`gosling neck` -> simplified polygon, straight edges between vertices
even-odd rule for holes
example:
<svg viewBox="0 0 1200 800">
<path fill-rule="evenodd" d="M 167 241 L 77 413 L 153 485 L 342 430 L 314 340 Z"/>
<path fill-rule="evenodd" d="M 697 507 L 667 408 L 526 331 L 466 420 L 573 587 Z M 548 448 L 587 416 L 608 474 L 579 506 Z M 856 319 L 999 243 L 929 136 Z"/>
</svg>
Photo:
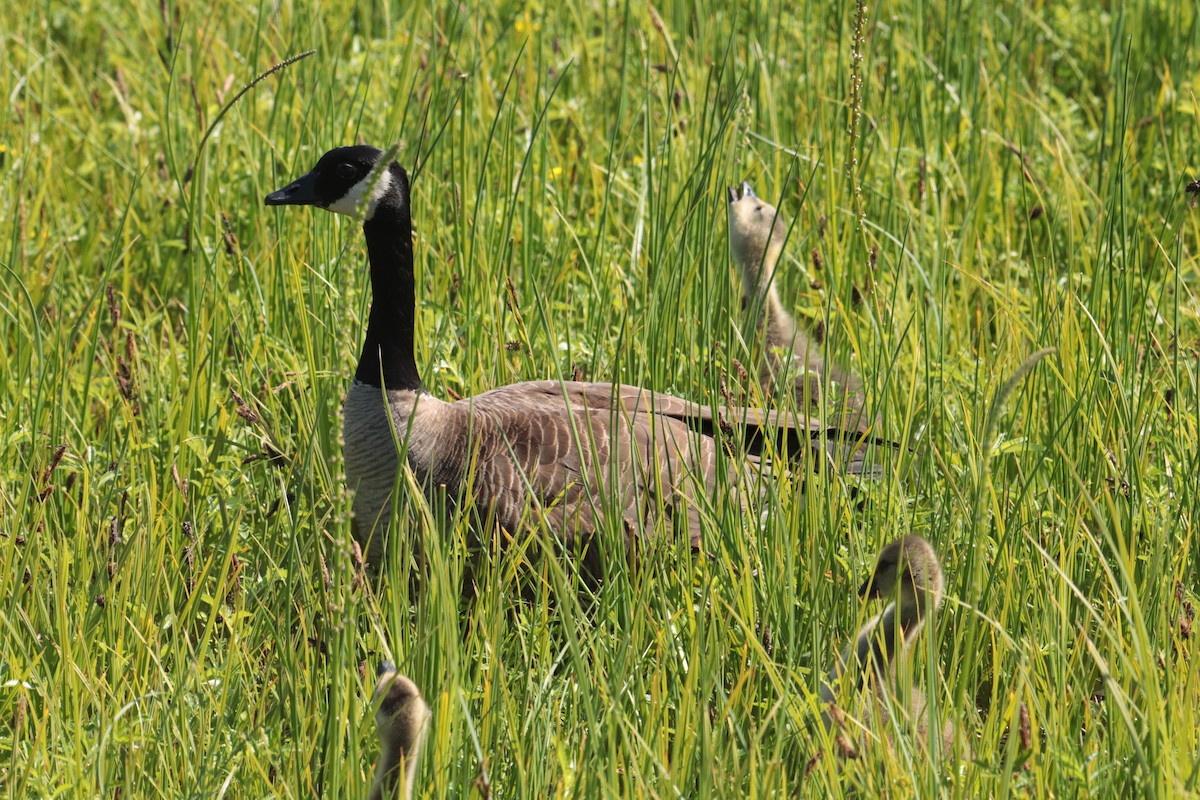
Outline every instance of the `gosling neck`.
<svg viewBox="0 0 1200 800">
<path fill-rule="evenodd" d="M 775 272 L 782 249 L 777 242 L 768 241 L 763 249 L 753 248 L 744 255 L 742 270 L 744 288 L 755 327 L 760 328 L 767 327 L 769 344 L 780 347 L 785 337 L 790 339 L 794 325 L 790 315 L 784 307 L 775 284 Z"/>
<path fill-rule="evenodd" d="M 884 675 L 897 656 L 897 651 L 911 644 L 920 631 L 928 613 L 941 598 L 938 594 L 921 588 L 906 587 L 897 602 L 889 603 L 880 616 L 879 621 L 869 644 L 861 637 L 858 646 L 860 663 L 870 650 L 869 657 L 876 671 Z"/>
<path fill-rule="evenodd" d="M 906 640 L 911 638 L 920 628 L 929 612 L 940 603 L 940 592 L 931 590 L 922 586 L 913 585 L 904 587 L 901 593 L 898 610 L 899 624 Z"/>
<path fill-rule="evenodd" d="M 421 384 L 414 353 L 415 286 L 408 180 L 404 170 L 394 164 L 390 167 L 395 189 L 379 201 L 372 214 L 363 224 L 370 264 L 372 298 L 365 338 L 355 376 L 356 380 L 375 387 L 400 390 L 418 390 Z"/>
<path fill-rule="evenodd" d="M 396 786 L 401 773 L 401 762 L 403 762 L 403 785 L 399 796 L 405 800 L 411 800 L 414 789 L 416 770 L 416 761 L 420 744 L 417 740 L 407 753 L 395 743 L 385 743 L 381 754 L 376 776 L 370 795 L 370 800 L 387 800 L 396 797 Z"/>
</svg>

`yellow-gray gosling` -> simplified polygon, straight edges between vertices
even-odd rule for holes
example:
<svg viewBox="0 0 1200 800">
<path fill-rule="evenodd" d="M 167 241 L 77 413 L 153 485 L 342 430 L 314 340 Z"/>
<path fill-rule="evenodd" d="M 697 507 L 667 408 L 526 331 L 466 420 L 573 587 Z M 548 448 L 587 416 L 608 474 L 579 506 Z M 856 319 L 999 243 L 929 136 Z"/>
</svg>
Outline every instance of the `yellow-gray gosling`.
<svg viewBox="0 0 1200 800">
<path fill-rule="evenodd" d="M 372 703 L 377 707 L 375 718 L 381 749 L 381 753 L 370 794 L 370 800 L 387 800 L 398 797 L 408 800 L 412 797 L 419 752 L 427 732 L 431 716 L 430 710 L 416 685 L 407 677 L 396 672 L 392 662 L 382 662 L 378 669 L 378 679 Z M 397 788 L 403 780 L 401 793 L 397 796 Z"/>
<path fill-rule="evenodd" d="M 789 387 L 796 392 L 797 408 L 819 409 L 826 378 L 832 390 L 826 404 L 858 432 L 865 431 L 872 420 L 864 413 L 865 393 L 862 381 L 854 373 L 828 361 L 821 348 L 796 323 L 781 301 L 774 282 L 787 231 L 787 224 L 776 208 L 758 197 L 747 181 L 740 186 L 728 188 L 728 210 L 731 252 L 742 280 L 747 306 L 757 312 L 756 326 L 763 331 L 765 351 L 759 370 L 760 386 L 769 392 Z M 789 373 L 798 367 L 801 373 L 790 379 Z"/>
<path fill-rule="evenodd" d="M 907 536 L 888 545 L 880 552 L 873 574 L 859 589 L 859 595 L 868 598 L 896 597 L 881 613 L 866 624 L 840 654 L 837 662 L 820 687 L 820 699 L 823 706 L 822 721 L 827 731 L 841 726 L 840 714 L 832 706 L 837 696 L 837 686 L 848 673 L 856 688 L 867 685 L 874 709 L 865 706 L 863 717 L 877 712 L 881 729 L 887 727 L 890 708 L 898 709 L 916 723 L 919 741 L 924 742 L 936 728 L 936 720 L 930 720 L 927 700 L 919 690 L 912 689 L 906 706 L 898 698 L 885 696 L 897 662 L 911 646 L 923 626 L 926 616 L 941 604 L 944 582 L 943 573 L 935 551 L 927 541 L 917 536 Z M 943 748 L 948 750 L 953 742 L 953 726 L 948 720 L 941 730 Z M 841 743 L 844 755 L 853 754 L 853 746 L 845 741 Z"/>
</svg>

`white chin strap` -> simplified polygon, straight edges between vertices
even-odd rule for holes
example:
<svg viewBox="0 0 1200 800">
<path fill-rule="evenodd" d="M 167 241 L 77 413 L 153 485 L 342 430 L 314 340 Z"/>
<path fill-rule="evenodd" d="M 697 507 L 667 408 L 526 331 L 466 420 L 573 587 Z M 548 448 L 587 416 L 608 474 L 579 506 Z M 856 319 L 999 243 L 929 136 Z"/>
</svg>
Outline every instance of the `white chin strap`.
<svg viewBox="0 0 1200 800">
<path fill-rule="evenodd" d="M 362 199 L 367 193 L 372 176 L 368 175 L 350 188 L 344 196 L 328 206 L 328 210 L 337 213 L 352 217 L 357 217 Z M 379 202 L 391 189 L 393 180 L 390 170 L 384 170 L 377 178 L 374 189 L 364 209 L 363 220 L 371 220 Z"/>
</svg>

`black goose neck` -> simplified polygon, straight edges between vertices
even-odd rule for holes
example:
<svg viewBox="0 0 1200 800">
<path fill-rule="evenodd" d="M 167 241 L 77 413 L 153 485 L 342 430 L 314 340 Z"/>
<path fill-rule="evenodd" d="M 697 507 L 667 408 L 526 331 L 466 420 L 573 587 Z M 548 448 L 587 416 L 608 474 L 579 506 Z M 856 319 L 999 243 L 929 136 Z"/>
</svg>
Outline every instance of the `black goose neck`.
<svg viewBox="0 0 1200 800">
<path fill-rule="evenodd" d="M 355 375 L 356 380 L 375 387 L 403 390 L 418 390 L 421 384 L 414 354 L 415 283 L 413 269 L 413 254 L 407 178 L 402 169 L 393 164 L 391 168 L 395 189 L 379 201 L 372 215 L 363 225 L 370 264 L 372 299 L 365 339 Z"/>
</svg>

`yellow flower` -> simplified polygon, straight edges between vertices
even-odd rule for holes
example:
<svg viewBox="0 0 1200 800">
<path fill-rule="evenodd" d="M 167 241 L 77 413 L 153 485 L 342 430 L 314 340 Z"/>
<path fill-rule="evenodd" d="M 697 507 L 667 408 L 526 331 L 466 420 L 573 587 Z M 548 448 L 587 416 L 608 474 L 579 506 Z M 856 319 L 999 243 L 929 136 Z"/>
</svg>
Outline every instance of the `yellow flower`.
<svg viewBox="0 0 1200 800">
<path fill-rule="evenodd" d="M 523 35 L 540 30 L 540 23 L 531 22 L 527 14 L 516 20 L 514 27 L 517 33 Z"/>
</svg>

